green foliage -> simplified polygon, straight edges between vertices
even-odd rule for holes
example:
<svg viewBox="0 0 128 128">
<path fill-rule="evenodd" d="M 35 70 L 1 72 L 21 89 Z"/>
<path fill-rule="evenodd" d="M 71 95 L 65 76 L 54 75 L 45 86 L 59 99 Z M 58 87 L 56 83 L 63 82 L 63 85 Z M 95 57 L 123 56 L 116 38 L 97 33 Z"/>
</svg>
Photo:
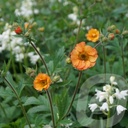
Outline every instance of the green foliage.
<svg viewBox="0 0 128 128">
<path fill-rule="evenodd" d="M 95 124 L 92 117 L 81 117 L 79 121 L 77 120 L 76 113 L 82 113 L 85 106 L 87 107 L 91 98 L 91 95 L 83 101 L 77 102 L 78 98 L 77 94 L 75 98 L 73 104 L 69 113 L 65 116 L 71 102 L 73 93 L 78 81 L 78 71 L 72 67 L 72 65 L 66 62 L 66 58 L 70 57 L 70 53 L 76 44 L 83 41 L 88 45 L 96 48 L 98 52 L 98 58 L 94 67 L 84 71 L 80 83 L 77 93 L 78 95 L 81 85 L 89 78 L 98 74 L 108 73 L 120 75 L 127 81 L 128 70 L 127 66 L 128 62 L 127 55 L 128 57 L 128 32 L 123 36 L 123 32 L 128 30 L 128 25 L 127 21 L 128 17 L 128 9 L 127 0 L 91 0 L 87 1 L 83 0 L 35 0 L 36 4 L 34 4 L 30 11 L 32 10 L 32 14 L 27 17 L 28 12 L 31 4 L 24 2 L 27 6 L 24 14 L 19 16 L 16 15 L 16 11 L 22 6 L 24 0 L 14 1 L 16 0 L 0 0 L 0 73 L 0 128 L 29 128 L 29 126 L 23 111 L 24 108 L 32 128 L 41 128 L 47 125 L 53 126 L 51 110 L 48 96 L 46 91 L 38 92 L 33 87 L 33 80 L 38 73 L 45 73 L 51 76 L 52 82 L 49 89 L 51 97 L 54 112 L 54 116 L 57 128 L 66 128 L 67 125 L 72 125 L 68 127 L 81 128 L 82 124 L 87 127 L 90 127 Z M 86 39 L 86 35 L 90 27 L 98 29 L 103 36 L 108 37 L 109 33 L 114 33 L 114 39 L 105 41 L 100 38 L 99 42 L 94 43 L 90 42 Z M 39 51 L 44 59 L 49 71 L 49 74 L 48 73 L 44 64 L 36 55 L 38 55 L 31 46 L 29 41 L 30 39 Z M 121 128 L 127 127 L 127 111 L 126 113 L 120 122 L 114 127 Z M 14 35 L 14 32 L 16 25 L 22 27 L 23 33 L 19 35 Z M 119 29 L 120 33 L 115 33 L 115 31 L 108 31 L 108 29 L 111 25 L 115 25 L 117 29 Z M 27 68 L 31 68 L 36 71 L 29 76 L 25 73 Z M 32 26 L 29 30 L 24 27 L 25 22 L 30 23 L 29 27 Z M 104 127 L 102 120 L 103 116 L 101 115 L 100 122 L 99 127 Z M 91 115 L 89 110 L 87 108 L 87 114 Z M 59 79 L 52 81 L 57 77 L 59 76 Z M 94 87 L 91 93 L 95 91 Z M 73 13 L 72 17 L 68 16 Z M 88 89 L 91 85 L 87 85 Z M 86 89 L 84 93 L 88 93 Z M 80 20 L 83 23 L 80 25 Z M 122 84 L 119 86 L 123 86 L 123 82 Z"/>
</svg>

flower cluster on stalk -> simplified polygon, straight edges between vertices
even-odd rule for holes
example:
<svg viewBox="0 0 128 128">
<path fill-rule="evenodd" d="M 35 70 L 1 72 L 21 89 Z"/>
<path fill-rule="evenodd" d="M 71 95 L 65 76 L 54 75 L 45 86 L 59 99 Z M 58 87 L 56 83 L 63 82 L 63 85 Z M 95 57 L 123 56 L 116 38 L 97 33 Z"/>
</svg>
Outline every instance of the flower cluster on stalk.
<svg viewBox="0 0 128 128">
<path fill-rule="evenodd" d="M 103 90 L 101 91 L 97 89 L 95 90 L 96 92 L 95 97 L 96 95 L 96 99 L 100 102 L 98 103 L 102 103 L 103 104 L 99 105 L 97 103 L 89 104 L 89 107 L 92 112 L 93 112 L 97 109 L 98 109 L 104 113 L 107 114 L 110 110 L 111 108 L 116 107 L 117 115 L 121 114 L 121 111 L 122 113 L 125 109 L 126 111 L 126 108 L 119 104 L 116 104 L 115 101 L 118 100 L 122 100 L 124 99 L 125 101 L 126 97 L 127 95 L 128 97 L 128 90 L 123 90 L 121 91 L 116 87 L 117 83 L 115 80 L 115 78 L 116 77 L 112 76 L 110 78 L 110 84 L 105 84 L 107 85 L 103 86 Z"/>
</svg>

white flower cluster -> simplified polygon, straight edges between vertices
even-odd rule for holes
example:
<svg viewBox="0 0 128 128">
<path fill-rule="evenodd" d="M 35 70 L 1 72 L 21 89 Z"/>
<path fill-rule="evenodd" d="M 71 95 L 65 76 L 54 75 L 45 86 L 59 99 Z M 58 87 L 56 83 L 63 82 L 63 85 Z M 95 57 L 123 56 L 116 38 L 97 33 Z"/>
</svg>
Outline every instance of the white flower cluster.
<svg viewBox="0 0 128 128">
<path fill-rule="evenodd" d="M 25 47 L 29 45 L 29 43 L 28 42 L 24 43 L 22 38 L 20 37 L 15 37 L 16 33 L 15 32 L 11 30 L 11 24 L 10 26 L 7 22 L 4 29 L 4 31 L 1 35 L 0 33 L 0 53 L 4 52 L 2 51 L 7 51 L 12 52 L 13 56 L 14 55 L 17 62 L 22 62 L 25 57 L 29 57 L 30 58 L 30 62 L 33 64 L 37 64 L 35 63 L 39 60 L 39 56 L 37 54 L 36 56 L 34 52 L 30 52 L 26 53 L 25 51 Z"/>
<path fill-rule="evenodd" d="M 69 14 L 68 15 L 69 20 L 70 19 L 78 25 L 80 24 L 80 20 L 78 18 L 78 8 L 77 7 L 73 7 L 73 13 Z"/>
<path fill-rule="evenodd" d="M 21 8 L 17 7 L 17 9 L 15 11 L 15 15 L 18 16 L 23 16 L 24 18 L 28 18 L 34 14 L 38 14 L 39 12 L 39 10 L 34 8 L 35 5 L 36 7 L 36 2 L 33 0 L 23 0 L 20 7 Z"/>
<path fill-rule="evenodd" d="M 107 85 L 103 86 L 103 91 L 97 90 L 96 88 L 95 92 L 96 90 L 96 99 L 100 100 L 99 101 L 99 102 L 103 102 L 103 103 L 100 107 L 97 103 L 89 104 L 90 111 L 91 110 L 92 112 L 96 111 L 94 110 L 98 108 L 102 111 L 104 111 L 108 112 L 110 109 L 111 108 L 115 106 L 116 106 L 117 115 L 118 115 L 123 111 L 127 109 L 121 105 L 115 105 L 114 102 L 115 99 L 119 100 L 124 99 L 126 99 L 126 96 L 128 96 L 128 90 L 125 90 L 121 91 L 116 87 L 113 85 L 117 85 L 117 82 L 115 82 L 115 78 L 116 77 L 112 76 L 110 78 L 110 84 L 105 84 Z"/>
</svg>

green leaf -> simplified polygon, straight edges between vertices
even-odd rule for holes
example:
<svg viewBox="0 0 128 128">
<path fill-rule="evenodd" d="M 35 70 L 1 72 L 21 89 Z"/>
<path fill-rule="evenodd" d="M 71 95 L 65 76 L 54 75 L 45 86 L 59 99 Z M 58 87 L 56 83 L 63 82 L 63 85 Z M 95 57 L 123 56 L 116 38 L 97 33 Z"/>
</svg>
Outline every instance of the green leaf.
<svg viewBox="0 0 128 128">
<path fill-rule="evenodd" d="M 23 105 L 25 106 L 30 105 L 37 105 L 41 104 L 39 100 L 34 97 L 29 97 Z"/>
<path fill-rule="evenodd" d="M 59 114 L 59 115 L 60 120 L 62 116 L 63 117 L 67 109 L 69 104 L 69 100 L 68 91 L 67 89 L 64 89 L 61 94 L 59 94 L 56 98 L 57 106 Z"/>
<path fill-rule="evenodd" d="M 78 122 L 83 126 L 87 126 L 90 125 L 93 121 L 93 119 L 89 117 L 86 117 L 85 114 L 84 117 L 82 115 L 81 119 L 80 117 Z"/>
<path fill-rule="evenodd" d="M 25 86 L 24 81 L 22 78 L 21 80 L 18 84 L 17 90 L 19 97 L 21 94 L 21 93 Z"/>
<path fill-rule="evenodd" d="M 39 112 L 44 112 L 42 111 L 46 112 L 49 112 L 49 108 L 47 106 L 43 105 L 38 105 L 40 106 L 36 106 L 29 109 L 28 112 L 30 114 L 38 113 Z"/>
</svg>

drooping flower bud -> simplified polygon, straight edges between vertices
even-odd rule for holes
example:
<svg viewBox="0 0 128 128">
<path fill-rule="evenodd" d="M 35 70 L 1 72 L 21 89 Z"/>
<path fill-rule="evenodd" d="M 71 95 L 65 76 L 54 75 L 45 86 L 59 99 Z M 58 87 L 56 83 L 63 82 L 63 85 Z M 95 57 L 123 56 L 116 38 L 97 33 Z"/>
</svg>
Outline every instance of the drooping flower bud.
<svg viewBox="0 0 128 128">
<path fill-rule="evenodd" d="M 27 68 L 26 70 L 26 74 L 31 77 L 34 77 L 36 72 L 37 71 L 31 68 Z"/>
</svg>

